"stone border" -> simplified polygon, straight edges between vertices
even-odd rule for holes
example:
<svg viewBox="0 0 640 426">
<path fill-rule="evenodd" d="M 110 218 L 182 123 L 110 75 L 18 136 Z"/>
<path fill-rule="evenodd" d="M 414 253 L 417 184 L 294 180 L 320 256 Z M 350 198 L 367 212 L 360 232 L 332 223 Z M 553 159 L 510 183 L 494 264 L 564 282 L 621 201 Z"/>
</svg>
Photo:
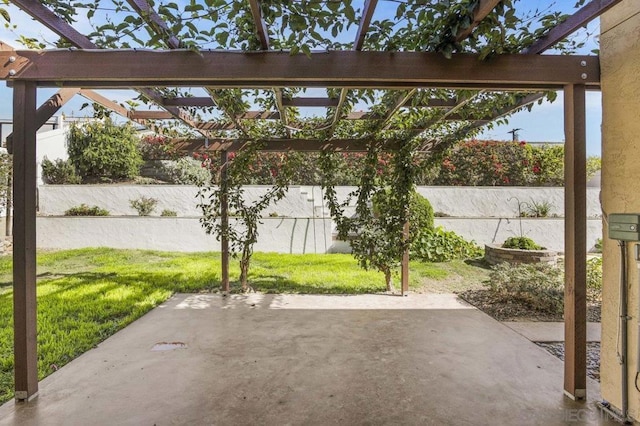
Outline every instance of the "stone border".
<svg viewBox="0 0 640 426">
<path fill-rule="evenodd" d="M 525 263 L 529 264 L 534 263 L 544 263 L 556 266 L 558 253 L 552 250 L 528 250 L 504 248 L 498 245 L 485 245 L 485 259 L 489 264 L 494 265 L 505 262 L 515 264 Z"/>
</svg>

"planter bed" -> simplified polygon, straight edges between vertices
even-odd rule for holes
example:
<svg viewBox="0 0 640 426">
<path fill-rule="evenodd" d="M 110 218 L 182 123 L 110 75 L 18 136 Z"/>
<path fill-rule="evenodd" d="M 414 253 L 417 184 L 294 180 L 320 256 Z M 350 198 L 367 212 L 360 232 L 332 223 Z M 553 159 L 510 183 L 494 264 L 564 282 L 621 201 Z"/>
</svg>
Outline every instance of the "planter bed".
<svg viewBox="0 0 640 426">
<path fill-rule="evenodd" d="M 504 248 L 498 245 L 489 245 L 485 245 L 485 259 L 489 264 L 494 265 L 505 262 L 514 264 L 523 263 L 545 263 L 553 265 L 556 265 L 557 261 L 558 253 L 552 250 L 528 250 Z"/>
</svg>

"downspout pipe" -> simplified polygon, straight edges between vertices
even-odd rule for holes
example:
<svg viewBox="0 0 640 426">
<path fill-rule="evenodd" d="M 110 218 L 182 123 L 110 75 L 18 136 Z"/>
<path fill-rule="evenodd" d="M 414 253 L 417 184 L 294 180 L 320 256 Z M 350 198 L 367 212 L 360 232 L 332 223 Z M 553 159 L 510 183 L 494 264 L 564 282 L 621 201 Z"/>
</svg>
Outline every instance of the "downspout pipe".
<svg viewBox="0 0 640 426">
<path fill-rule="evenodd" d="M 619 241 L 619 245 L 621 250 L 620 293 L 620 326 L 621 348 L 620 358 L 621 370 L 621 417 L 624 422 L 628 422 L 628 395 L 629 391 L 628 380 L 628 364 L 627 360 L 628 348 L 628 332 L 627 328 L 629 319 L 627 309 L 628 298 L 627 285 L 627 245 L 625 241 Z"/>
</svg>

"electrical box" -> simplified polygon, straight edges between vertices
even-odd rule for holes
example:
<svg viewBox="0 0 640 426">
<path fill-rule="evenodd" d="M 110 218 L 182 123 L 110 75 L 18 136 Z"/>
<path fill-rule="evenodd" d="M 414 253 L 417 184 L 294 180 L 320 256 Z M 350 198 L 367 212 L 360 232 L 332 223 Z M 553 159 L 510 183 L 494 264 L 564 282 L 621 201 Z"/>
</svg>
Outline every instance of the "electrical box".
<svg viewBox="0 0 640 426">
<path fill-rule="evenodd" d="M 608 214 L 608 228 L 609 232 L 608 235 L 610 239 L 622 241 L 640 241 L 640 214 L 628 214 Z"/>
</svg>

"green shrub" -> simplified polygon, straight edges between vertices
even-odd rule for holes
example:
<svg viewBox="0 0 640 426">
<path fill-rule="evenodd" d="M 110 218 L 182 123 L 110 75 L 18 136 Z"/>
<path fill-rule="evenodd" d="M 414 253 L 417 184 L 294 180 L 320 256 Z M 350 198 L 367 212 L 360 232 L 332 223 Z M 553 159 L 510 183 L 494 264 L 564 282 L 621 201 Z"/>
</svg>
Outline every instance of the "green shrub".
<svg viewBox="0 0 640 426">
<path fill-rule="evenodd" d="M 155 160 L 169 160 L 176 159 L 178 156 L 176 149 L 170 138 L 162 135 L 146 135 L 139 141 L 139 147 L 142 158 L 144 161 Z"/>
<path fill-rule="evenodd" d="M 56 159 L 55 161 L 51 161 L 45 156 L 42 161 L 41 165 L 42 169 L 42 179 L 45 184 L 77 184 L 81 183 L 81 179 L 76 173 L 75 169 L 69 160 Z"/>
<path fill-rule="evenodd" d="M 89 206 L 83 203 L 79 206 L 73 207 L 65 211 L 64 215 L 67 216 L 108 216 L 109 214 L 108 210 L 101 208 L 97 206 Z"/>
<path fill-rule="evenodd" d="M 182 157 L 174 162 L 165 166 L 171 183 L 190 185 L 202 185 L 209 182 L 211 179 L 211 174 L 208 168 L 202 166 L 200 161 L 187 157 Z"/>
<path fill-rule="evenodd" d="M 543 250 L 544 248 L 534 242 L 531 238 L 522 236 L 523 237 L 510 237 L 503 243 L 502 247 L 505 248 L 517 249 L 528 250 Z"/>
<path fill-rule="evenodd" d="M 173 210 L 165 209 L 161 212 L 160 216 L 165 217 L 175 217 L 177 216 L 177 212 Z"/>
<path fill-rule="evenodd" d="M 67 146 L 70 160 L 83 181 L 120 180 L 133 178 L 138 174 L 142 159 L 138 147 L 138 139 L 135 129 L 130 125 L 117 125 L 107 118 L 103 121 L 96 121 L 79 125 L 72 125 L 69 131 Z"/>
<path fill-rule="evenodd" d="M 598 238 L 595 243 L 594 246 L 594 247 L 591 251 L 591 252 L 596 253 L 602 253 L 603 243 L 602 238 Z"/>
<path fill-rule="evenodd" d="M 560 268 L 546 264 L 526 264 L 512 265 L 504 263 L 494 267 L 485 283 L 491 292 L 503 300 L 517 300 L 525 303 L 535 309 L 556 314 L 562 313 L 564 304 L 564 271 Z M 598 257 L 587 260 L 587 299 L 592 302 L 601 301 L 602 283 L 602 258 Z"/>
<path fill-rule="evenodd" d="M 5 152 L 0 154 L 0 208 L 4 208 L 7 204 L 8 195 L 10 194 L 9 187 L 10 182 L 9 177 L 12 171 L 12 155 Z"/>
<path fill-rule="evenodd" d="M 411 249 L 411 257 L 417 259 L 429 262 L 444 262 L 456 259 L 466 259 L 480 257 L 483 253 L 482 249 L 473 243 L 466 240 L 452 231 L 447 231 L 440 227 L 433 229 L 425 228 L 421 230 L 412 242 Z"/>
<path fill-rule="evenodd" d="M 508 299 L 521 301 L 537 310 L 558 314 L 563 312 L 564 292 L 564 274 L 561 269 L 547 264 L 527 264 L 511 265 L 504 263 L 495 266 L 485 283 L 491 292 L 504 300 Z"/>
<path fill-rule="evenodd" d="M 433 229 L 434 225 L 434 212 L 429 200 L 415 191 L 411 194 L 410 205 L 410 232 L 413 239 L 416 235 L 424 229 Z M 386 217 L 392 207 L 389 204 L 389 200 L 390 190 L 378 192 L 373 198 L 373 208 L 375 216 Z"/>
<path fill-rule="evenodd" d="M 553 203 L 546 201 L 537 202 L 532 200 L 531 203 L 526 203 L 526 211 L 520 214 L 524 217 L 545 218 L 548 217 L 550 213 L 553 208 Z"/>
<path fill-rule="evenodd" d="M 158 202 L 158 200 L 154 198 L 150 197 L 143 196 L 134 200 L 130 200 L 131 207 L 137 211 L 139 216 L 149 216 L 154 210 Z"/>
<path fill-rule="evenodd" d="M 587 263 L 587 299 L 594 302 L 601 300 L 602 292 L 602 257 L 595 257 L 588 260 Z"/>
</svg>

